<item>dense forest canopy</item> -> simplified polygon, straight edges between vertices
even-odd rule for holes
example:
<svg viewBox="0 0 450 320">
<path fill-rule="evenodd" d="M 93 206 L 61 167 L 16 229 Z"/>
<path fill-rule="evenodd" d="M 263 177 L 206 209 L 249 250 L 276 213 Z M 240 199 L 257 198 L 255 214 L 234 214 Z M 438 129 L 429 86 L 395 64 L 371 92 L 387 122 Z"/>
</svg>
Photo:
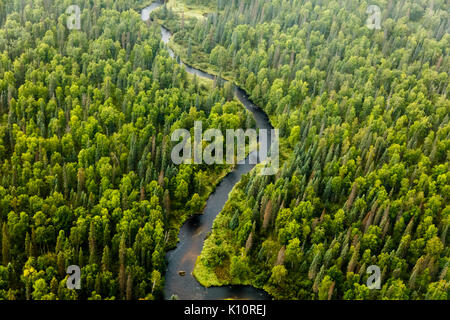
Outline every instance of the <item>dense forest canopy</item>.
<svg viewBox="0 0 450 320">
<path fill-rule="evenodd" d="M 0 0 L 0 299 L 118 299 L 159 298 L 164 284 L 165 252 L 176 243 L 179 226 L 187 216 L 200 212 L 215 183 L 229 168 L 225 166 L 175 166 L 170 160 L 171 142 L 169 133 L 178 128 L 192 128 L 195 120 L 203 121 L 203 126 L 235 128 L 245 128 L 253 124 L 251 117 L 240 104 L 233 100 L 230 87 L 213 87 L 187 75 L 184 69 L 170 57 L 162 44 L 159 26 L 141 21 L 140 10 L 147 4 L 142 1 L 78 1 L 81 11 L 81 30 L 68 30 L 66 9 L 72 1 Z M 82 271 L 82 290 L 71 291 L 66 288 L 66 270 L 69 265 L 79 265 Z"/>
<path fill-rule="evenodd" d="M 169 0 L 152 15 L 156 22 L 143 22 L 139 11 L 152 1 L 139 0 L 0 0 L 0 299 L 161 299 L 164 286 L 165 252 L 176 244 L 179 227 L 192 214 L 201 213 L 208 196 L 230 167 L 222 165 L 174 165 L 170 158 L 172 132 L 177 129 L 192 130 L 195 121 L 202 121 L 204 128 L 234 129 L 254 127 L 253 118 L 233 96 L 231 83 L 209 82 L 188 74 L 161 42 L 160 22 L 174 33 L 170 46 L 187 63 L 236 83 L 269 115 L 271 123 L 281 131 L 282 168 L 275 176 L 260 176 L 255 170 L 243 177 L 215 222 L 193 274 L 204 285 L 249 284 L 267 291 L 276 299 L 450 299 L 450 203 L 450 108 L 449 5 L 447 0 L 275 0 Z M 83 285 L 80 291 L 66 288 L 67 266 L 80 265 Z M 67 29 L 68 7 L 75 4 L 81 8 L 81 30 Z M 368 268 L 374 265 L 381 269 L 381 290 L 367 288 Z M 380 28 L 368 28 L 368 5 L 380 7 Z"/>
<path fill-rule="evenodd" d="M 241 181 L 221 214 L 197 264 L 195 275 L 204 285 L 249 284 L 264 288 L 276 298 L 303 299 L 448 299 L 450 295 L 449 251 L 450 197 L 449 149 L 450 145 L 449 103 L 450 37 L 449 7 L 446 1 L 358 1 L 284 0 L 216 1 L 211 5 L 204 1 L 187 1 L 192 6 L 209 5 L 203 19 L 197 19 L 169 4 L 155 16 L 175 32 L 173 45 L 187 61 L 233 80 L 244 88 L 269 115 L 274 126 L 280 129 L 292 152 L 280 173 L 274 177 L 262 177 L 252 173 Z M 382 290 L 368 290 L 366 269 L 371 265 L 379 266 L 382 273 Z M 381 30 L 367 28 L 368 5 L 377 5 L 381 10 Z"/>
</svg>

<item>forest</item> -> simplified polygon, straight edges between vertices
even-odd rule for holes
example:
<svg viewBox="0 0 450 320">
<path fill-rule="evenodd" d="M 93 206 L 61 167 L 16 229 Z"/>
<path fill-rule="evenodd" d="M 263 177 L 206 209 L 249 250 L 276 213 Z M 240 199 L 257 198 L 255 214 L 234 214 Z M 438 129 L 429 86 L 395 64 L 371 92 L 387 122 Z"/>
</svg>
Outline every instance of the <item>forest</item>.
<svg viewBox="0 0 450 320">
<path fill-rule="evenodd" d="M 195 121 L 202 121 L 204 128 L 252 128 L 256 125 L 249 111 L 233 96 L 232 82 L 244 89 L 254 103 L 261 107 L 281 136 L 281 170 L 274 176 L 260 176 L 254 169 L 235 186 L 204 244 L 193 273 L 202 286 L 249 285 L 265 290 L 275 299 L 303 299 L 307 300 L 450 299 L 450 168 L 450 77 L 450 12 L 447 0 L 169 0 L 151 16 L 155 21 L 142 21 L 140 11 L 153 1 L 139 0 L 0 0 L 0 300 L 157 300 L 163 298 L 167 251 L 175 247 L 180 226 L 192 215 L 201 213 L 210 194 L 232 167 L 227 165 L 175 165 L 171 160 L 171 133 L 178 128 L 193 130 Z M 186 63 L 231 82 L 207 81 L 187 73 L 161 41 L 160 23 L 174 34 L 169 46 Z M 71 265 L 82 267 L 82 290 L 68 290 L 66 268 Z M 81 30 L 68 30 L 66 9 L 76 3 L 81 9 Z M 381 29 L 367 28 L 368 5 L 381 7 Z M 368 289 L 368 267 L 374 265 L 381 269 L 381 289 Z"/>
<path fill-rule="evenodd" d="M 174 32 L 173 48 L 189 63 L 235 81 L 267 112 L 273 124 L 289 143 L 290 156 L 277 176 L 263 177 L 251 173 L 238 184 L 216 222 L 193 272 L 202 285 L 249 284 L 263 289 L 279 299 L 450 299 L 450 240 L 447 234 L 450 222 L 450 184 L 449 161 L 450 152 L 449 95 L 450 46 L 448 1 L 323 1 L 319 0 L 269 1 L 204 1 L 186 0 L 193 8 L 208 6 L 202 20 L 185 13 L 170 3 L 156 16 Z M 382 14 L 380 30 L 368 29 L 366 9 L 370 4 L 379 5 Z M 382 283 L 380 290 L 368 290 L 366 269 L 371 265 L 380 266 Z"/>
<path fill-rule="evenodd" d="M 80 1 L 82 30 L 68 30 L 66 25 L 68 1 L 0 0 L 0 210 L 0 299 L 159 299 L 164 285 L 165 252 L 176 244 L 179 226 L 188 216 L 201 212 L 207 197 L 221 177 L 230 170 L 229 166 L 184 165 L 176 166 L 170 161 L 170 133 L 177 128 L 192 128 L 196 119 L 211 127 L 244 128 L 252 125 L 252 119 L 241 105 L 229 95 L 230 88 L 206 83 L 187 75 L 161 44 L 160 28 L 141 21 L 140 10 L 146 3 L 139 1 Z M 81 266 L 83 288 L 79 291 L 69 290 L 66 285 L 68 265 Z"/>
</svg>

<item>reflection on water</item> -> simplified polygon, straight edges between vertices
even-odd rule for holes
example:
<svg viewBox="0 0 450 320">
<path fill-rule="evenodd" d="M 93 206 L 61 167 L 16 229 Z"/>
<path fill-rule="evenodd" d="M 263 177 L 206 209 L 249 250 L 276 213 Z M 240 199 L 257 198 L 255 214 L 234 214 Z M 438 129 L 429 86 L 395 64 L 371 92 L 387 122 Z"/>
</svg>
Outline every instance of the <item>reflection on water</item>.
<svg viewBox="0 0 450 320">
<path fill-rule="evenodd" d="M 209 198 L 202 215 L 196 215 L 187 220 L 180 230 L 179 237 L 180 241 L 175 249 L 166 254 L 168 265 L 165 276 L 165 286 L 164 293 L 166 300 L 175 294 L 181 299 L 190 300 L 198 300 L 205 299 L 209 300 L 228 299 L 257 300 L 267 300 L 272 298 L 263 291 L 250 286 L 229 286 L 205 288 L 198 283 L 192 275 L 196 260 L 202 250 L 204 241 L 213 224 L 216 217 L 223 208 L 234 185 L 239 182 L 243 174 L 248 173 L 255 165 L 245 164 L 239 164 L 223 179 Z M 252 103 L 242 89 L 235 86 L 235 95 L 253 115 L 258 129 L 272 129 L 269 119 L 263 111 Z M 180 62 L 185 66 L 187 72 L 208 79 L 214 79 L 214 76 Z M 150 13 L 163 4 L 155 2 L 142 11 L 142 17 L 145 21 L 150 19 Z M 161 26 L 162 41 L 167 45 L 172 35 L 169 30 Z M 175 54 L 171 49 L 167 48 L 171 57 L 175 58 Z M 179 271 L 184 271 L 186 276 L 180 276 Z"/>
</svg>

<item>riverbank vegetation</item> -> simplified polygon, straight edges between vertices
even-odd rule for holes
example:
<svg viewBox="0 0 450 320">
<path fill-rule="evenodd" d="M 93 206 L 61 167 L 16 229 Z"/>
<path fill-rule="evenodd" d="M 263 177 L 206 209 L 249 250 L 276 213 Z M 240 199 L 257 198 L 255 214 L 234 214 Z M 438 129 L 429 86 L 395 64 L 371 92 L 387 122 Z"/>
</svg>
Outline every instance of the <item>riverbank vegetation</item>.
<svg viewBox="0 0 450 320">
<path fill-rule="evenodd" d="M 201 19 L 188 18 L 167 8 L 154 14 L 174 32 L 174 47 L 186 61 L 203 69 L 232 79 L 249 93 L 251 98 L 268 113 L 273 124 L 290 143 L 293 152 L 279 174 L 272 177 L 261 177 L 251 172 L 235 189 L 223 211 L 219 216 L 198 260 L 194 273 L 203 285 L 250 284 L 264 289 L 279 299 L 450 299 L 449 244 L 448 230 L 450 222 L 449 124 L 450 104 L 448 97 L 450 61 L 448 50 L 450 45 L 448 4 L 444 1 L 318 1 L 187 1 L 204 6 L 208 15 Z M 367 28 L 368 4 L 378 5 L 382 12 L 380 30 Z M 369 290 L 367 267 L 374 264 L 381 269 L 381 290 Z"/>
<path fill-rule="evenodd" d="M 230 95 L 229 90 L 189 75 L 168 53 L 162 44 L 159 25 L 141 22 L 140 10 L 149 1 L 78 1 L 81 11 L 81 30 L 67 30 L 67 1 L 0 0 L 0 299 L 161 299 L 164 282 L 165 252 L 175 245 L 181 223 L 190 215 L 200 213 L 214 187 L 231 168 L 227 166 L 187 165 L 174 166 L 170 157 L 172 146 L 170 135 L 177 128 L 192 129 L 195 120 L 202 121 L 204 128 L 246 128 L 254 125 L 251 115 Z M 81 266 L 82 290 L 68 290 L 66 269 L 70 265 Z"/>
</svg>

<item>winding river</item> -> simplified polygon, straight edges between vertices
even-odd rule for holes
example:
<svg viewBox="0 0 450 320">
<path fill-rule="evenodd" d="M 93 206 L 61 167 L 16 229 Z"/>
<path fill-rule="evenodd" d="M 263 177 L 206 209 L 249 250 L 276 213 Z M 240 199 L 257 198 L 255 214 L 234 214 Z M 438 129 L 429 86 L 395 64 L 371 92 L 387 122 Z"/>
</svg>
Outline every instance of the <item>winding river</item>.
<svg viewBox="0 0 450 320">
<path fill-rule="evenodd" d="M 166 256 L 168 266 L 166 271 L 164 295 L 167 300 L 174 294 L 181 300 L 208 300 L 233 299 L 266 300 L 271 299 L 270 295 L 263 291 L 250 286 L 227 286 L 204 288 L 192 275 L 196 260 L 202 250 L 205 238 L 212 228 L 213 223 L 216 217 L 222 210 L 232 189 L 240 181 L 241 176 L 249 172 L 254 166 L 247 163 L 236 165 L 233 171 L 228 174 L 217 186 L 215 190 L 210 196 L 202 215 L 196 215 L 187 220 L 180 230 L 179 235 L 179 242 L 176 249 L 169 251 Z M 234 85 L 235 95 L 248 110 L 252 113 L 258 128 L 263 129 L 269 129 L 273 128 L 265 112 L 251 102 L 245 92 L 240 88 Z M 208 79 L 214 79 L 215 76 L 194 68 L 180 61 L 185 67 L 187 72 Z M 142 20 L 148 20 L 151 12 L 162 6 L 161 2 L 155 2 L 142 10 Z M 172 35 L 169 30 L 161 25 L 162 40 L 167 45 Z M 171 57 L 176 58 L 175 54 L 171 49 L 167 48 Z M 186 276 L 180 276 L 178 271 L 186 271 Z"/>
</svg>

